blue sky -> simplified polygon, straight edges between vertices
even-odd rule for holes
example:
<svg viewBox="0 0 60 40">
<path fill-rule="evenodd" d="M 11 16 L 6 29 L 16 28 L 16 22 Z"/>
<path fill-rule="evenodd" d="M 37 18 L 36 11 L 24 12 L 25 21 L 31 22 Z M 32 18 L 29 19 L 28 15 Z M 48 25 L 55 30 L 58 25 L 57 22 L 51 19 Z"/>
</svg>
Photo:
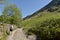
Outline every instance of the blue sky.
<svg viewBox="0 0 60 40">
<path fill-rule="evenodd" d="M 50 2 L 52 1 L 50 0 L 9 0 L 10 3 L 18 5 L 16 6 L 19 7 L 22 13 L 22 17 L 27 17 L 25 16 L 30 15 L 36 11 L 40 9 L 46 5 Z M 0 14 L 1 14 L 4 7 L 4 5 L 0 5 Z"/>
</svg>

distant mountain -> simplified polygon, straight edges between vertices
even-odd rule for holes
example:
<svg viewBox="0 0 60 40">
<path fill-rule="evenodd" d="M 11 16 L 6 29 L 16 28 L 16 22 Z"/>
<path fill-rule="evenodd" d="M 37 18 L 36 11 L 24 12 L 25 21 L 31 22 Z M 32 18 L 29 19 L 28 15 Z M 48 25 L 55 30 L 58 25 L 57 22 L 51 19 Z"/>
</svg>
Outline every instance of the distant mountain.
<svg viewBox="0 0 60 40">
<path fill-rule="evenodd" d="M 31 15 L 26 16 L 28 17 L 23 18 L 23 20 L 28 19 L 40 13 L 41 16 L 41 12 L 45 12 L 43 11 L 50 12 L 60 12 L 60 0 L 52 0 L 49 4 L 37 11 Z"/>
</svg>

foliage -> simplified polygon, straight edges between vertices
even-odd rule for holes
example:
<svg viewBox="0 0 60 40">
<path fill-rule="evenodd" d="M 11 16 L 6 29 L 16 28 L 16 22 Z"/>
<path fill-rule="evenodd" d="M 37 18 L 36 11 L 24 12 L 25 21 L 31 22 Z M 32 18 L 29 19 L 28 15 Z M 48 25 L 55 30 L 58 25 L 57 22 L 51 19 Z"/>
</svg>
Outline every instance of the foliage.
<svg viewBox="0 0 60 40">
<path fill-rule="evenodd" d="M 3 35 L 3 36 L 0 40 L 6 40 L 7 36 L 8 35 Z"/>
<path fill-rule="evenodd" d="M 59 37 L 60 33 L 59 35 L 60 31 L 59 28 L 60 30 L 60 13 L 54 12 L 49 13 L 51 12 L 45 12 L 45 14 L 43 16 L 39 17 L 39 16 L 25 20 L 22 24 L 24 25 L 24 30 L 28 31 L 27 32 L 27 34 L 35 33 L 33 34 L 37 35 L 38 39 L 37 37 L 37 40 L 58 40 L 56 39 L 60 40 L 60 35 Z"/>
<path fill-rule="evenodd" d="M 9 5 L 7 6 L 6 6 L 4 10 L 2 15 L 3 17 L 3 21 L 6 23 L 18 25 L 20 25 L 20 22 L 22 21 L 22 17 L 21 19 L 22 16 L 21 13 L 19 9 L 16 5 Z"/>
</svg>

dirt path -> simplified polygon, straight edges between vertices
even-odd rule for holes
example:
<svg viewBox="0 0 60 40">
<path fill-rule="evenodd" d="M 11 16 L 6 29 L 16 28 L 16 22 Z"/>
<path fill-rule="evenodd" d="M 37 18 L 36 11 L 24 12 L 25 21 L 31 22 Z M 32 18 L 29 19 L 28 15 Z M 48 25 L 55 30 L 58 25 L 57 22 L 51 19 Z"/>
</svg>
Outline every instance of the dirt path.
<svg viewBox="0 0 60 40">
<path fill-rule="evenodd" d="M 22 28 L 20 29 L 18 29 L 14 31 L 8 36 L 7 40 L 28 40 L 22 30 Z"/>
</svg>

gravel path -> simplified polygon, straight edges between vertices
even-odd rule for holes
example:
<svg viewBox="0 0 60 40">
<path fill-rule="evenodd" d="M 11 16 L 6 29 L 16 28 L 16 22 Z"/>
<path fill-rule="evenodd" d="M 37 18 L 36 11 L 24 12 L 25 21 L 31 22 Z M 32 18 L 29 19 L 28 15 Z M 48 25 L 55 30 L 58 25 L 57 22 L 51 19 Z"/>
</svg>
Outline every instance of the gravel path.
<svg viewBox="0 0 60 40">
<path fill-rule="evenodd" d="M 28 40 L 22 30 L 22 28 L 20 29 L 18 29 L 14 31 L 8 36 L 7 40 Z"/>
</svg>

